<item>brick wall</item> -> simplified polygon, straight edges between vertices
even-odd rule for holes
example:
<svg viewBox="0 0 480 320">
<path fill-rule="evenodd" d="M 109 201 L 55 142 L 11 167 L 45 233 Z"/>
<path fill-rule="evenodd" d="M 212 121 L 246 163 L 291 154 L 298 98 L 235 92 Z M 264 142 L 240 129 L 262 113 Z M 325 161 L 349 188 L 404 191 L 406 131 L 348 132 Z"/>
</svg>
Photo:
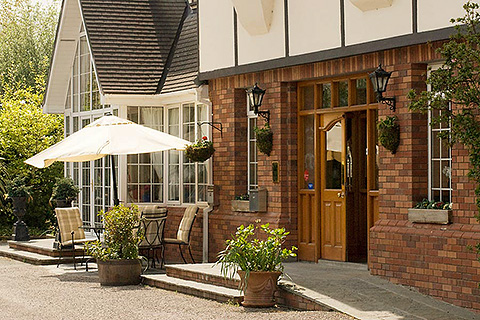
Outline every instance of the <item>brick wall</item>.
<svg viewBox="0 0 480 320">
<path fill-rule="evenodd" d="M 415 287 L 420 291 L 461 306 L 480 310 L 480 295 L 477 287 L 480 280 L 480 269 L 475 254 L 467 250 L 467 245 L 475 245 L 479 240 L 480 228 L 473 216 L 475 212 L 474 185 L 467 177 L 468 167 L 468 155 L 460 146 L 453 149 L 453 223 L 445 226 L 409 223 L 407 219 L 407 210 L 427 195 L 427 135 L 428 125 L 426 116 L 409 112 L 406 94 L 411 89 L 425 90 L 427 63 L 441 59 L 435 51 L 442 43 L 436 42 L 389 50 L 329 61 L 209 80 L 209 92 L 213 107 L 213 121 L 221 122 L 224 127 L 223 137 L 215 130 L 213 134 L 214 145 L 217 151 L 214 156 L 214 184 L 220 187 L 219 196 L 220 205 L 215 208 L 209 218 L 209 260 L 214 261 L 218 252 L 224 248 L 224 243 L 240 224 L 249 224 L 260 218 L 264 222 L 269 222 L 274 226 L 285 226 L 291 232 L 290 243 L 294 245 L 297 241 L 297 145 L 296 82 L 312 79 L 335 77 L 370 73 L 381 63 L 387 71 L 394 71 L 385 96 L 395 96 L 401 133 L 401 143 L 395 156 L 380 146 L 379 183 L 379 219 L 370 232 L 369 265 L 372 274 L 384 277 L 393 282 Z M 270 157 L 259 154 L 259 185 L 268 188 L 268 213 L 240 213 L 231 211 L 230 202 L 235 196 L 247 192 L 247 126 L 245 89 L 256 83 L 267 91 L 262 108 L 271 111 L 271 125 L 274 136 L 273 152 Z M 279 162 L 279 183 L 272 183 L 271 164 L 274 160 Z M 392 114 L 386 105 L 379 105 L 379 118 Z"/>
</svg>

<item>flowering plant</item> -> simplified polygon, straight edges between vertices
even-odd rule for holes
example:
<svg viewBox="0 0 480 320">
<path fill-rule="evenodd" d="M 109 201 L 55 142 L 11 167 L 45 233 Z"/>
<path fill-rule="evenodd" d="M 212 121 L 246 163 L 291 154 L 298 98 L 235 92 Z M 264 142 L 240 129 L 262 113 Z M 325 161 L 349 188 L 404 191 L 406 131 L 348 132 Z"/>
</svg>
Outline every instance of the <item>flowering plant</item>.
<svg viewBox="0 0 480 320">
<path fill-rule="evenodd" d="M 448 202 L 436 201 L 430 201 L 427 199 L 423 199 L 422 201 L 417 203 L 415 207 L 415 209 L 427 209 L 450 210 L 452 207 L 452 203 Z"/>
<path fill-rule="evenodd" d="M 209 159 L 213 154 L 215 150 L 213 146 L 213 142 L 208 140 L 207 136 L 203 136 L 202 138 L 195 143 L 187 146 L 185 152 L 186 157 L 190 160 L 194 162 L 203 162 Z"/>
</svg>

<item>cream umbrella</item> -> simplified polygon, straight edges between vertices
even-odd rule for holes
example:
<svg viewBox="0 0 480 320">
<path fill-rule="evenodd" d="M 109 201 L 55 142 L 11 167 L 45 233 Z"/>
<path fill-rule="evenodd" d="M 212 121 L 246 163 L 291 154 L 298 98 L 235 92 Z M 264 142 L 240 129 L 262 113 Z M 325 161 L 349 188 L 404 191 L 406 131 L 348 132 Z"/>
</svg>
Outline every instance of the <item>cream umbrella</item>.
<svg viewBox="0 0 480 320">
<path fill-rule="evenodd" d="M 189 141 L 140 125 L 128 120 L 111 115 L 106 115 L 90 124 L 47 149 L 26 160 L 25 163 L 39 168 L 43 168 L 47 167 L 56 161 L 73 162 L 79 162 L 96 160 L 109 155 L 111 155 L 114 198 L 114 204 L 118 205 L 119 203 L 115 170 L 114 155 L 120 155 L 146 153 L 150 153 L 171 150 L 185 150 L 186 145 L 192 144 Z"/>
</svg>

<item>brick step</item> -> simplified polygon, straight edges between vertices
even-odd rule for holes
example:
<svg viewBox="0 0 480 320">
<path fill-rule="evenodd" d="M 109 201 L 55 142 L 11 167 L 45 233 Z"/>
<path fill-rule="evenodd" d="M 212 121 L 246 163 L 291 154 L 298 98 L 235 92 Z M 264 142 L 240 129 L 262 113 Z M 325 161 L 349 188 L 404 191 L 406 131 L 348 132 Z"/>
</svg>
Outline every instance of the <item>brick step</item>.
<svg viewBox="0 0 480 320">
<path fill-rule="evenodd" d="M 220 272 L 220 267 L 217 265 L 209 263 L 211 264 L 196 264 L 174 265 L 166 266 L 166 274 L 171 277 L 192 281 L 209 284 L 220 286 L 233 289 L 239 289 L 240 280 L 236 274 L 233 278 L 229 277 L 225 278 Z"/>
<path fill-rule="evenodd" d="M 15 260 L 32 264 L 37 265 L 55 265 L 59 262 L 59 258 L 27 251 L 10 248 L 6 246 L 0 246 L 0 256 L 6 257 Z M 73 257 L 64 257 L 61 259 L 62 263 L 73 263 Z M 82 255 L 76 257 L 76 262 L 81 263 L 82 261 L 86 261 L 89 257 L 82 258 Z"/>
<path fill-rule="evenodd" d="M 243 300 L 243 296 L 239 290 L 203 283 L 171 277 L 165 274 L 159 275 L 143 275 L 143 284 L 167 290 L 178 292 L 203 298 L 214 300 L 220 302 L 228 302 L 239 303 Z"/>
<path fill-rule="evenodd" d="M 19 241 L 7 241 L 10 248 L 18 250 L 25 251 L 47 256 L 54 257 L 59 257 L 60 255 L 59 250 L 53 248 L 53 240 L 49 239 L 39 239 L 41 240 Z M 68 256 L 72 256 L 73 250 L 64 250 L 62 254 L 64 257 Z M 77 247 L 75 253 L 76 256 L 81 256 L 83 253 L 83 249 Z"/>
</svg>

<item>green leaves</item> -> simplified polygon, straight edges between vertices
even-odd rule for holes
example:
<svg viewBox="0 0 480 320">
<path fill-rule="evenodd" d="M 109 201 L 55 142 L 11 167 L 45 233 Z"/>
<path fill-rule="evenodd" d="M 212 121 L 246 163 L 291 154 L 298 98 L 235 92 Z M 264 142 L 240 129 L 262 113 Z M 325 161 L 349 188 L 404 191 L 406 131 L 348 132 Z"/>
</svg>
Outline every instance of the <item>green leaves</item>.
<svg viewBox="0 0 480 320">
<path fill-rule="evenodd" d="M 0 0 L 0 52 L 0 95 L 4 92 L 5 86 L 20 88 L 34 87 L 40 84 L 37 88 L 39 92 L 43 92 L 47 76 L 52 52 L 59 7 L 57 1 L 49 6 L 42 6 L 41 2 L 36 4 L 30 0 Z"/>
<path fill-rule="evenodd" d="M 221 271 L 224 276 L 230 275 L 231 276 L 239 269 L 247 272 L 247 274 L 252 271 L 283 271 L 283 267 L 282 262 L 288 258 L 297 256 L 294 252 L 297 248 L 293 247 L 290 249 L 282 248 L 289 233 L 283 228 L 271 229 L 268 223 L 263 225 L 250 225 L 246 227 L 242 225 L 238 227 L 236 232 L 232 239 L 226 241 L 226 248 L 219 253 L 217 263 L 221 263 Z M 258 238 L 263 236 L 264 240 Z"/>
<path fill-rule="evenodd" d="M 120 259 L 138 259 L 138 245 L 142 239 L 142 236 L 139 232 L 138 228 L 140 220 L 137 206 L 133 205 L 129 208 L 120 204 L 105 212 L 99 212 L 103 219 L 105 229 L 104 236 L 104 244 L 98 241 L 87 243 L 86 248 L 88 254 L 99 260 Z"/>
</svg>

